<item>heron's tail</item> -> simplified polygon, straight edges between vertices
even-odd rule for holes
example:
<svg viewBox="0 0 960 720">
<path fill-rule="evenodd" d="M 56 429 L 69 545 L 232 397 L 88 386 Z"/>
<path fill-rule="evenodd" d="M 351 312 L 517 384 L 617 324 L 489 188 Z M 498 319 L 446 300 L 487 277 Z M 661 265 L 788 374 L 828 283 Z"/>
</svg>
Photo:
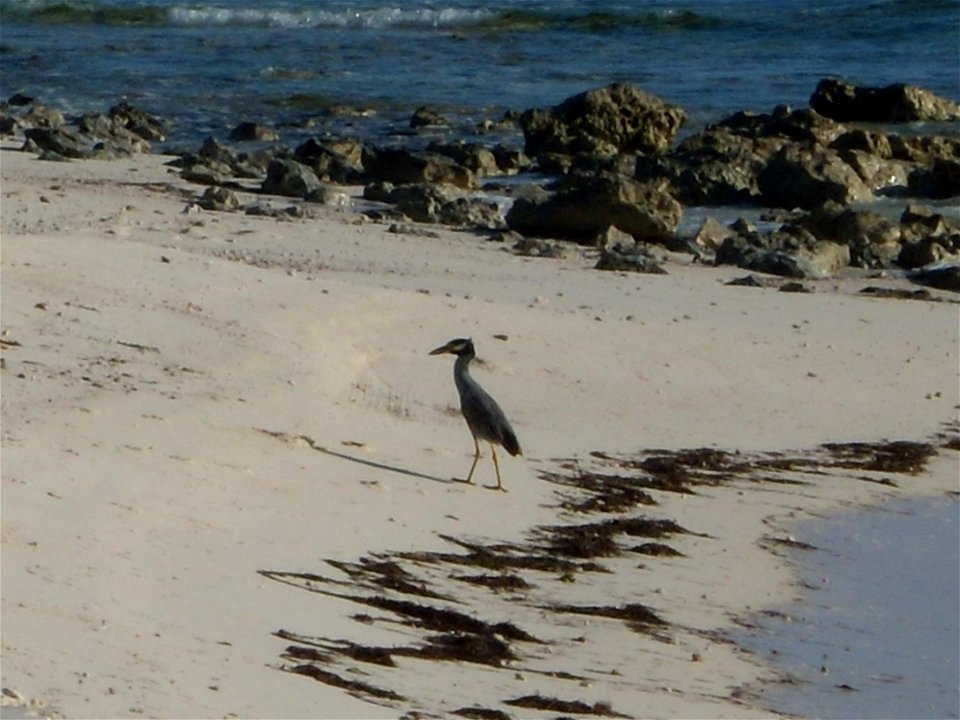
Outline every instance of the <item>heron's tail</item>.
<svg viewBox="0 0 960 720">
<path fill-rule="evenodd" d="M 503 434 L 503 440 L 502 445 L 510 454 L 512 456 L 522 455 L 522 451 L 519 443 L 513 430 L 508 427 Z"/>
</svg>

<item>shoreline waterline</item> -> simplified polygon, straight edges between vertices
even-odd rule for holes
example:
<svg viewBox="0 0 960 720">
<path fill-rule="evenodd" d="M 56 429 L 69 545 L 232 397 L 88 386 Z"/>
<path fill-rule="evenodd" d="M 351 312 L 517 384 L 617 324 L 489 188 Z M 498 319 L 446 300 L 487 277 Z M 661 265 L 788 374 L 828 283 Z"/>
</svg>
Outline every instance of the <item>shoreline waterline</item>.
<svg viewBox="0 0 960 720">
<path fill-rule="evenodd" d="M 909 496 L 887 499 L 881 503 L 792 525 L 791 540 L 808 548 L 787 551 L 800 576 L 800 599 L 787 607 L 766 608 L 757 615 L 757 628 L 734 638 L 784 675 L 787 681 L 766 685 L 762 691 L 763 704 L 781 714 L 820 718 L 956 718 L 960 712 L 957 678 L 960 647 L 960 547 L 958 543 L 960 508 L 956 492 L 945 496 Z"/>
</svg>

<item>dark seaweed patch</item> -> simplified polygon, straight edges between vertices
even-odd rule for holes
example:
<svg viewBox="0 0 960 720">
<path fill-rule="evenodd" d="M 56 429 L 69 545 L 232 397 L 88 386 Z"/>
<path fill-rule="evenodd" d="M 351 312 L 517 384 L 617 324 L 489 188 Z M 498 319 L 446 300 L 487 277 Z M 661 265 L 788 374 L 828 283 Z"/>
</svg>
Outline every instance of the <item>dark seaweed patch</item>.
<svg viewBox="0 0 960 720">
<path fill-rule="evenodd" d="M 496 709 L 477 707 L 464 707 L 453 711 L 452 714 L 462 717 L 469 718 L 473 720 L 511 720 L 511 716 L 504 712 Z"/>
<path fill-rule="evenodd" d="M 936 448 L 928 442 L 893 441 L 882 443 L 865 443 L 859 442 L 837 443 L 826 443 L 822 446 L 833 456 L 835 465 L 839 467 L 899 474 L 916 474 L 922 471 L 931 457 L 936 453 Z"/>
<path fill-rule="evenodd" d="M 567 713 L 575 715 L 592 715 L 610 717 L 629 718 L 630 716 L 614 711 L 609 703 L 598 702 L 590 705 L 581 701 L 566 701 L 547 697 L 537 694 L 503 701 L 507 704 L 517 707 L 547 711 Z"/>
<path fill-rule="evenodd" d="M 555 473 L 543 474 L 543 478 L 556 484 L 575 488 L 586 493 L 588 497 L 581 497 L 566 495 L 561 498 L 561 507 L 568 511 L 582 513 L 602 512 L 607 513 L 625 512 L 639 505 L 655 505 L 656 501 L 644 488 L 643 482 L 636 477 L 595 473 L 580 471 L 571 476 Z"/>
<path fill-rule="evenodd" d="M 640 457 L 624 458 L 601 452 L 592 453 L 593 457 L 615 464 L 620 468 L 640 471 L 644 474 L 633 481 L 639 486 L 648 489 L 689 494 L 694 492 L 693 488 L 698 485 L 716 485 L 743 471 L 749 464 L 742 454 L 707 448 L 696 448 L 676 451 L 662 450 L 649 451 Z"/>
<path fill-rule="evenodd" d="M 632 625 L 646 625 L 665 626 L 669 624 L 661 618 L 647 606 L 637 603 L 632 603 L 620 606 L 588 606 L 566 605 L 553 605 L 548 608 L 553 611 L 573 614 L 608 618 L 621 620 Z"/>
<path fill-rule="evenodd" d="M 273 634 L 283 639 L 299 643 L 286 648 L 285 655 L 288 659 L 292 659 L 330 664 L 338 657 L 347 657 L 357 661 L 391 667 L 395 666 L 391 649 L 365 646 L 342 640 L 335 640 L 309 637 L 281 629 Z"/>
<path fill-rule="evenodd" d="M 405 594 L 409 594 L 431 598 L 441 598 L 442 596 L 430 590 L 421 582 L 417 582 L 415 578 L 393 561 L 362 558 L 359 563 L 351 563 L 333 560 L 326 560 L 329 564 L 345 573 L 358 583 L 368 583 L 384 589 L 389 589 Z"/>
<path fill-rule="evenodd" d="M 791 537 L 782 538 L 772 537 L 767 537 L 762 539 L 762 542 L 767 545 L 779 546 L 802 550 L 817 550 L 816 546 L 802 541 L 799 541 Z"/>
<path fill-rule="evenodd" d="M 537 639 L 508 622 L 490 624 L 461 612 L 447 608 L 441 608 L 382 597 L 351 597 L 354 601 L 393 612 L 406 618 L 416 627 L 438 632 L 455 632 L 482 635 L 499 635 L 507 639 L 531 642 L 539 642 Z"/>
<path fill-rule="evenodd" d="M 279 630 L 274 635 L 300 643 L 286 647 L 282 657 L 287 660 L 331 665 L 346 658 L 356 661 L 386 667 L 396 667 L 394 657 L 409 657 L 437 661 L 461 661 L 498 667 L 517 658 L 510 645 L 494 633 L 473 634 L 452 632 L 426 637 L 424 643 L 413 646 L 396 646 L 388 647 L 366 646 L 343 640 L 303 636 Z"/>
<path fill-rule="evenodd" d="M 646 518 L 619 517 L 599 522 L 577 525 L 550 526 L 538 529 L 540 533 L 546 536 L 546 547 L 547 552 L 565 557 L 585 558 L 619 555 L 622 551 L 615 538 L 621 535 L 658 538 L 667 537 L 673 534 L 689 532 L 671 520 L 657 520 Z"/>
<path fill-rule="evenodd" d="M 450 575 L 451 579 L 472 584 L 486 587 L 496 591 L 517 591 L 530 589 L 532 585 L 518 575 L 510 574 L 501 574 L 497 575 L 473 575 L 469 576 L 459 575 Z"/>
<path fill-rule="evenodd" d="M 604 569 L 591 563 L 581 563 L 539 552 L 534 548 L 507 544 L 483 545 L 443 535 L 440 537 L 467 550 L 467 554 L 427 552 L 415 552 L 399 553 L 397 557 L 425 564 L 442 565 L 457 565 L 482 568 L 487 570 L 508 571 L 531 570 L 549 573 L 572 573 L 578 571 L 600 571 Z"/>
<path fill-rule="evenodd" d="M 630 548 L 630 551 L 635 553 L 653 556 L 664 557 L 684 557 L 684 554 L 665 544 L 654 542 L 649 542 Z"/>
<path fill-rule="evenodd" d="M 492 634 L 450 634 L 427 637 L 427 645 L 416 651 L 416 656 L 425 659 L 445 661 L 460 661 L 488 665 L 496 667 L 517 659 L 509 644 Z"/>
<path fill-rule="evenodd" d="M 924 289 L 911 290 L 896 288 L 888 288 L 876 286 L 869 286 L 860 290 L 860 294 L 868 295 L 880 298 L 925 300 L 926 301 L 938 300 L 941 298 L 935 298 L 928 290 Z"/>
<path fill-rule="evenodd" d="M 396 701 L 406 700 L 403 696 L 389 690 L 385 690 L 364 682 L 345 679 L 334 673 L 320 668 L 312 664 L 302 664 L 284 668 L 288 672 L 307 676 L 331 686 L 341 688 L 352 694 L 362 697 L 368 697 Z"/>
</svg>

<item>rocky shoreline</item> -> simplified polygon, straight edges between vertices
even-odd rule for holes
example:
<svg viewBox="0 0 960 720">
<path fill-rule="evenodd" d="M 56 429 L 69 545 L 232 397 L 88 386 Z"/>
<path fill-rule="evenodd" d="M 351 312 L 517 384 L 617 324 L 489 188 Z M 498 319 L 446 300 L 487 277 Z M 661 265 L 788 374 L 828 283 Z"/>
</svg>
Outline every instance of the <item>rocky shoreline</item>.
<svg viewBox="0 0 960 720">
<path fill-rule="evenodd" d="M 224 142 L 210 137 L 196 151 L 179 151 L 174 162 L 184 179 L 204 187 L 195 204 L 206 210 L 294 216 L 309 214 L 302 203 L 350 204 L 350 196 L 338 186 L 362 186 L 367 215 L 384 222 L 437 224 L 471 229 L 510 243 L 518 254 L 549 256 L 564 253 L 562 241 L 600 249 L 599 269 L 665 272 L 659 261 L 665 250 L 687 254 L 698 262 L 735 265 L 751 271 L 798 279 L 832 278 L 849 267 L 902 274 L 919 283 L 960 293 L 960 222 L 924 204 L 960 196 L 960 137 L 925 133 L 930 122 L 948 128 L 960 119 L 960 105 L 908 84 L 869 89 L 826 78 L 817 85 L 805 110 L 779 106 L 768 113 L 738 112 L 676 142 L 687 113 L 629 84 L 615 84 L 576 95 L 551 108 L 532 108 L 496 121 L 522 132 L 523 148 L 463 141 L 377 145 L 355 138 L 314 137 L 291 149 L 280 144 L 273 129 L 241 121 Z M 0 134 L 24 138 L 23 148 L 50 160 L 119 157 L 146 152 L 165 140 L 165 122 L 123 102 L 105 113 L 66 120 L 63 114 L 19 94 L 7 100 L 0 114 Z M 763 228 L 745 218 L 723 225 L 709 214 L 694 234 L 679 231 L 686 207 L 741 208 L 761 217 Z M 293 198 L 297 204 L 279 211 L 240 201 L 238 191 Z M 444 123 L 441 115 L 422 107 L 410 119 L 411 136 Z M 871 207 L 878 198 L 904 202 L 898 219 Z"/>
</svg>

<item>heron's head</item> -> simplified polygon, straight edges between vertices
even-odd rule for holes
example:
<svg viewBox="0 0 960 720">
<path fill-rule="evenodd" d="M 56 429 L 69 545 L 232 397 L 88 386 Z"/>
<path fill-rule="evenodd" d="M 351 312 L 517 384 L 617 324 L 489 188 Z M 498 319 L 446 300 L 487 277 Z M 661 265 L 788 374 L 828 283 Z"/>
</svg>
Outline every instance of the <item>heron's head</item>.
<svg viewBox="0 0 960 720">
<path fill-rule="evenodd" d="M 444 345 L 433 350 L 428 354 L 432 355 L 447 354 L 447 353 L 459 356 L 474 356 L 475 352 L 471 338 L 458 338 L 450 341 Z"/>
</svg>

